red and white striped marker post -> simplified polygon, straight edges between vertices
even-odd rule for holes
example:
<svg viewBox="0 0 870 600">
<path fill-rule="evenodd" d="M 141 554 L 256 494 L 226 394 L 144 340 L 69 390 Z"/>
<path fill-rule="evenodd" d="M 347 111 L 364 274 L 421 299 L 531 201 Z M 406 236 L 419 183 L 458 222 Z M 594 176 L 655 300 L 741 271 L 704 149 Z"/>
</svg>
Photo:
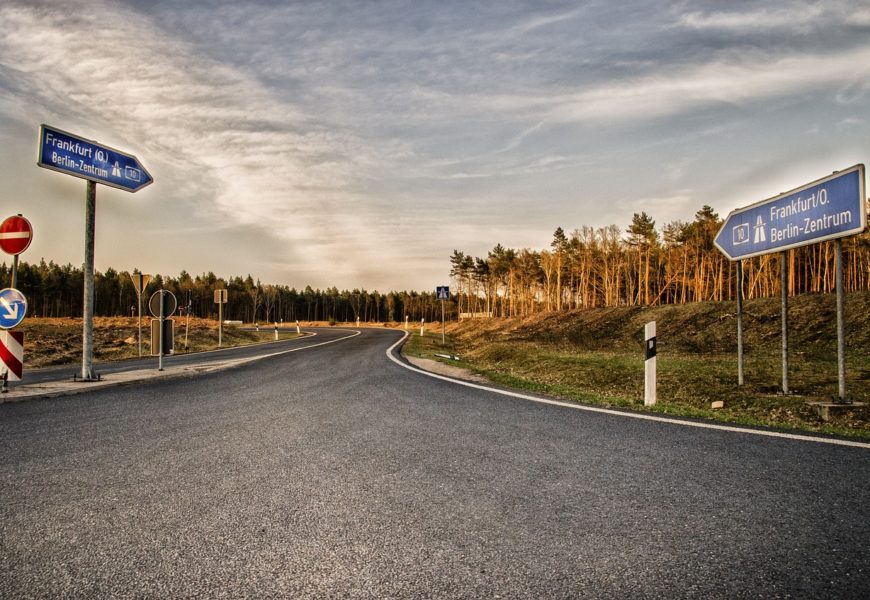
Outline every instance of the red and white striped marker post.
<svg viewBox="0 0 870 600">
<path fill-rule="evenodd" d="M 4 330 L 0 332 L 0 374 L 3 380 L 3 392 L 7 392 L 6 381 L 21 381 L 23 373 L 24 347 L 24 333 L 20 331 L 14 331 Z"/>
</svg>

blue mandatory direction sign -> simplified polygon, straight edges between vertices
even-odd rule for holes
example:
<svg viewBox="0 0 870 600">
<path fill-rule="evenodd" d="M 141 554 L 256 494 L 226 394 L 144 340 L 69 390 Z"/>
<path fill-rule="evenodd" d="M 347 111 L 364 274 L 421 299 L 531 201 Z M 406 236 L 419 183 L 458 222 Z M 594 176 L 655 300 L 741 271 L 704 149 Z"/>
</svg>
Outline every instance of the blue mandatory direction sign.
<svg viewBox="0 0 870 600">
<path fill-rule="evenodd" d="M 783 194 L 734 211 L 729 214 L 715 239 L 715 245 L 732 261 L 738 260 L 861 233 L 866 227 L 866 217 L 864 165 L 857 165 Z"/>
<path fill-rule="evenodd" d="M 153 182 L 153 178 L 141 164 L 136 157 L 98 143 L 46 125 L 41 125 L 40 130 L 38 165 L 43 167 L 128 191 L 135 192 Z"/>
<path fill-rule="evenodd" d="M 449 300 L 450 297 L 449 286 L 436 286 L 436 299 L 441 300 Z"/>
<path fill-rule="evenodd" d="M 5 329 L 12 329 L 21 323 L 25 316 L 27 308 L 27 302 L 25 297 L 19 290 L 12 288 L 0 289 L 0 328 Z"/>
</svg>

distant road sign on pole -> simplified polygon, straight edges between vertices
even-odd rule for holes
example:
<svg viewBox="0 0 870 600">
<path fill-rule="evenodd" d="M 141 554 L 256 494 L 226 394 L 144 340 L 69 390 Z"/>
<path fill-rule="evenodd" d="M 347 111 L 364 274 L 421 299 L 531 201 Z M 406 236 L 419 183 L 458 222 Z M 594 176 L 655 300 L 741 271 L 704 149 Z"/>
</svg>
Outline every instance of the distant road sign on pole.
<svg viewBox="0 0 870 600">
<path fill-rule="evenodd" d="M 86 138 L 43 124 L 40 128 L 40 138 L 38 164 L 39 166 L 131 192 L 135 192 L 153 182 L 153 178 L 135 156 L 128 154 Z"/>
<path fill-rule="evenodd" d="M 131 277 L 137 296 L 138 318 L 138 353 L 140 358 L 142 355 L 142 294 L 146 288 L 152 277 L 150 274 L 136 273 L 131 273 Z"/>
<path fill-rule="evenodd" d="M 867 208 L 864 189 L 864 165 L 859 164 L 791 191 L 731 212 L 720 229 L 715 239 L 715 245 L 732 261 L 757 256 L 861 233 L 866 227 Z"/>
<path fill-rule="evenodd" d="M 227 303 L 228 297 L 227 289 L 216 289 L 214 292 L 214 302 L 219 306 L 219 331 L 218 348 L 222 347 L 222 334 L 223 312 L 223 304 Z M 297 327 L 297 333 L 298 331 L 298 325 Z"/>
<path fill-rule="evenodd" d="M 25 297 L 19 290 L 12 288 L 6 288 L 0 291 L 0 329 L 12 329 L 21 323 L 25 316 L 27 308 L 27 302 Z"/>
<path fill-rule="evenodd" d="M 440 299 L 442 316 L 442 345 L 445 345 L 446 335 L 445 312 L 444 302 L 450 298 L 449 286 L 436 286 L 436 296 L 439 301 Z"/>
<path fill-rule="evenodd" d="M 5 219 L 0 226 L 0 248 L 4 252 L 11 255 L 18 255 L 25 251 L 29 246 L 32 240 L 33 234 L 32 226 L 28 220 L 19 214 Z"/>
</svg>

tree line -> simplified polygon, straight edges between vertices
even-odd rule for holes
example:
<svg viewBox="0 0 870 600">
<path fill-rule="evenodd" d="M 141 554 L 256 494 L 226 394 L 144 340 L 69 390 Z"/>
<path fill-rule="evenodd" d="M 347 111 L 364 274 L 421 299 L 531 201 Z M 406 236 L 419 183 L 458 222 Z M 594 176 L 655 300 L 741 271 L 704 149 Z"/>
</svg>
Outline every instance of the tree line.
<svg viewBox="0 0 870 600">
<path fill-rule="evenodd" d="M 191 315 L 207 318 L 217 318 L 218 308 L 214 301 L 214 289 L 227 289 L 228 301 L 223 310 L 224 319 L 264 323 L 306 321 L 363 322 L 368 323 L 401 322 L 406 316 L 412 321 L 440 319 L 440 306 L 433 293 L 420 293 L 413 291 L 383 293 L 358 289 L 340 291 L 335 287 L 320 290 L 308 286 L 301 290 L 281 285 L 263 284 L 249 276 L 224 279 L 211 272 L 193 276 L 183 270 L 177 277 L 155 274 L 142 294 L 143 314 L 148 314 L 147 301 L 153 293 L 162 288 L 171 291 L 176 297 L 180 308 L 190 307 Z M 81 317 L 83 310 L 83 272 L 81 268 L 42 261 L 35 264 L 20 262 L 17 275 L 17 287 L 28 300 L 28 315 L 42 317 Z M 109 268 L 104 272 L 95 272 L 94 312 L 96 316 L 135 316 L 137 312 L 137 295 L 129 272 Z M 11 266 L 4 263 L 0 267 L 0 277 L 7 286 L 11 284 Z"/>
<path fill-rule="evenodd" d="M 455 250 L 450 258 L 451 276 L 456 286 L 456 299 L 459 313 L 491 313 L 497 316 L 525 316 L 541 311 L 617 306 L 621 305 L 638 306 L 735 299 L 738 287 L 736 268 L 714 245 L 714 239 L 724 220 L 710 207 L 704 206 L 691 222 L 673 221 L 658 229 L 653 219 L 644 212 L 634 214 L 630 225 L 623 231 L 616 224 L 598 228 L 583 226 L 568 234 L 560 227 L 556 229 L 548 250 L 510 249 L 498 243 L 484 259 Z M 829 292 L 835 290 L 834 241 L 788 250 L 784 258 L 788 263 L 788 293 Z M 744 298 L 780 295 L 781 252 L 744 260 Z M 866 233 L 843 239 L 845 291 L 867 290 L 870 285 L 870 235 Z"/>
<path fill-rule="evenodd" d="M 583 226 L 568 234 L 559 226 L 547 250 L 513 249 L 498 244 L 482 259 L 455 249 L 450 257 L 450 273 L 454 285 L 451 300 L 445 304 L 449 319 L 464 313 L 490 313 L 495 316 L 526 316 L 539 312 L 626 305 L 639 306 L 736 299 L 737 287 L 736 269 L 712 243 L 723 221 L 708 205 L 701 208 L 692 222 L 674 221 L 657 230 L 655 221 L 644 212 L 634 214 L 630 225 L 624 230 L 614 224 L 598 228 Z M 214 289 L 228 289 L 228 302 L 224 308 L 224 319 L 256 322 L 334 321 L 375 323 L 441 320 L 441 304 L 433 292 L 352 290 L 297 288 L 263 283 L 251 276 L 222 278 L 211 272 L 194 276 L 183 270 L 177 277 L 155 274 L 142 295 L 145 314 L 149 297 L 161 287 L 174 293 L 181 308 L 189 306 L 192 316 L 217 318 Z M 83 269 L 44 261 L 33 264 L 21 261 L 18 271 L 18 287 L 28 299 L 28 315 L 44 317 L 81 317 L 83 308 Z M 834 242 L 827 242 L 789 250 L 784 256 L 788 264 L 788 294 L 834 291 L 835 284 Z M 129 272 L 110 269 L 95 273 L 95 316 L 136 316 L 138 298 Z M 780 294 L 781 252 L 744 260 L 744 296 L 749 299 Z M 870 233 L 843 239 L 845 290 L 870 290 Z M 11 282 L 11 265 L 0 264 L 2 282 Z"/>
</svg>

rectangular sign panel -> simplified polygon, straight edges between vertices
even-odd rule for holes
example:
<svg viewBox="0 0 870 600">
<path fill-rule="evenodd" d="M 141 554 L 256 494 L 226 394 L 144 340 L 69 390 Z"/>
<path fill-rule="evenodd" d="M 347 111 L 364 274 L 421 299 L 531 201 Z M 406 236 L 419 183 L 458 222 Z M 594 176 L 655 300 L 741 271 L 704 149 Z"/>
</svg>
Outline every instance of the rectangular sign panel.
<svg viewBox="0 0 870 600">
<path fill-rule="evenodd" d="M 449 286 L 436 286 L 436 299 L 443 300 L 449 300 L 450 298 Z"/>
<path fill-rule="evenodd" d="M 136 157 L 98 143 L 46 125 L 41 125 L 40 133 L 38 164 L 39 166 L 128 191 L 135 192 L 153 182 L 153 178 L 139 162 Z"/>
<path fill-rule="evenodd" d="M 732 261 L 776 252 L 860 233 L 866 228 L 867 207 L 865 201 L 864 165 L 858 165 L 786 193 L 731 212 L 715 238 L 715 245 Z"/>
</svg>

